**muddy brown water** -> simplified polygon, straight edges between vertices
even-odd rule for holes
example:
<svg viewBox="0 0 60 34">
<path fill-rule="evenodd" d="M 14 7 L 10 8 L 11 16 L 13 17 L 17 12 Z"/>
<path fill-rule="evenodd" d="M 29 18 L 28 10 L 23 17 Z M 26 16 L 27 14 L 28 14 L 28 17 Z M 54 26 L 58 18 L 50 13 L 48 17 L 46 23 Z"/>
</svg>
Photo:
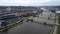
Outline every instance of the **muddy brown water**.
<svg viewBox="0 0 60 34">
<path fill-rule="evenodd" d="M 51 26 L 40 24 L 32 22 L 26 22 L 22 24 L 21 24 L 16 27 L 12 28 L 5 32 L 0 32 L 0 34 L 49 34 L 50 30 L 51 30 Z"/>
</svg>

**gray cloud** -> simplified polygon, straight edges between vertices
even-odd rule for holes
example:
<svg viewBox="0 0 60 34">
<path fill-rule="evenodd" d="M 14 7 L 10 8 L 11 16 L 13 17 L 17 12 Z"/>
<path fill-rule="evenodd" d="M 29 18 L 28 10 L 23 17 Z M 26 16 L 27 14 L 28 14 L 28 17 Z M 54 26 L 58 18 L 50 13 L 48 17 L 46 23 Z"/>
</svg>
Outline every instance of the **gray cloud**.
<svg viewBox="0 0 60 34">
<path fill-rule="evenodd" d="M 0 6 L 47 6 L 56 5 L 60 5 L 60 0 L 0 0 Z"/>
</svg>

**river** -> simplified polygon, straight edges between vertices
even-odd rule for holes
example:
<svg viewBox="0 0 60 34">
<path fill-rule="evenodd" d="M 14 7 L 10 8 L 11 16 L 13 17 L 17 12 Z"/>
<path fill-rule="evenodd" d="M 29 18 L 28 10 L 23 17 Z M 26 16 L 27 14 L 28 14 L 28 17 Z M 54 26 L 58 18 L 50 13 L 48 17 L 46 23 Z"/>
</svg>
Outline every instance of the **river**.
<svg viewBox="0 0 60 34">
<path fill-rule="evenodd" d="M 6 32 L 0 32 L 0 34 L 49 34 L 50 30 L 51 30 L 51 26 L 40 24 L 32 22 L 28 21 L 30 22 L 24 22 L 24 23 L 19 25 L 16 27 L 10 29 Z"/>
</svg>

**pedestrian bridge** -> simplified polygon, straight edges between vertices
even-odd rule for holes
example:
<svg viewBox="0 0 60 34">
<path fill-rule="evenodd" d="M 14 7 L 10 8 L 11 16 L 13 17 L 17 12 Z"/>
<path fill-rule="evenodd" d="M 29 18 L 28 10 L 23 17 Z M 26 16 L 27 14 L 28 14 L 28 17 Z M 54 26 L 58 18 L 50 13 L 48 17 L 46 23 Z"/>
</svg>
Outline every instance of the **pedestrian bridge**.
<svg viewBox="0 0 60 34">
<path fill-rule="evenodd" d="M 50 25 L 59 26 L 59 24 L 57 23 L 53 23 L 42 21 L 44 22 L 42 22 L 35 20 L 32 21 L 39 24 Z"/>
<path fill-rule="evenodd" d="M 56 23 L 52 23 L 42 22 L 38 22 L 32 21 L 39 24 L 50 25 L 58 26 L 60 25 Z"/>
</svg>

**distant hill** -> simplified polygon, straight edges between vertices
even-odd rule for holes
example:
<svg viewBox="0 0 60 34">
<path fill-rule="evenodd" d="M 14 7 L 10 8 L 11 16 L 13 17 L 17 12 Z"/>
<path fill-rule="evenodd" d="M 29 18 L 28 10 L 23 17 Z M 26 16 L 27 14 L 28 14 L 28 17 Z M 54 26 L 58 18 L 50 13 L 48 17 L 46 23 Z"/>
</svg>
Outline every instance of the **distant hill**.
<svg viewBox="0 0 60 34">
<path fill-rule="evenodd" d="M 60 6 L 38 6 L 41 8 L 45 8 L 51 10 L 57 10 L 55 9 L 60 10 Z"/>
<path fill-rule="evenodd" d="M 56 8 L 60 10 L 60 6 L 0 6 L 0 10 L 3 10 L 7 8 L 18 9 L 35 9 L 40 8 L 44 8 L 52 10 L 52 9 L 55 10 Z"/>
<path fill-rule="evenodd" d="M 60 6 L 56 6 L 53 8 L 59 8 L 60 10 Z"/>
<path fill-rule="evenodd" d="M 0 9 L 4 9 L 10 7 L 8 8 L 19 9 L 24 9 L 22 8 L 27 9 L 35 9 L 37 7 L 29 6 L 0 6 Z"/>
</svg>

